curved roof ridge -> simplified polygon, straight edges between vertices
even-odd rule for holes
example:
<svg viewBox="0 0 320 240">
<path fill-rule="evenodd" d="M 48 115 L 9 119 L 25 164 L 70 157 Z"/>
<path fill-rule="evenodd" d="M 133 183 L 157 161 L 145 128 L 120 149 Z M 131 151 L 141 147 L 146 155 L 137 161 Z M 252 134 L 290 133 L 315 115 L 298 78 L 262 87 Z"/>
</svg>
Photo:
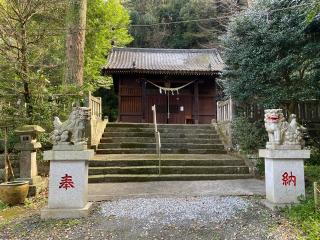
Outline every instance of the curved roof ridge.
<svg viewBox="0 0 320 240">
<path fill-rule="evenodd" d="M 140 52 L 208 52 L 219 51 L 215 48 L 205 49 L 180 49 L 162 48 L 139 48 L 121 47 L 114 47 L 113 46 L 112 51 L 123 51 Z"/>
</svg>

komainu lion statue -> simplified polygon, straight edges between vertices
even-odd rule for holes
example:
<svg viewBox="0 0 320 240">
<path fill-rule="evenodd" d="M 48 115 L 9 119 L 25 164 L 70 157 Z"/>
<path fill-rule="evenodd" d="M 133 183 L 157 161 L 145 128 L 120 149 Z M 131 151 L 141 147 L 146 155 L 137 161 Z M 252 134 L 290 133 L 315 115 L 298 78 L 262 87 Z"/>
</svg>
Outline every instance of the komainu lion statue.
<svg viewBox="0 0 320 240">
<path fill-rule="evenodd" d="M 282 109 L 268 109 L 266 110 L 265 111 L 265 119 L 264 117 L 266 131 L 268 132 L 269 142 L 270 143 L 276 144 L 278 145 L 283 143 L 284 138 L 284 134 L 286 127 L 286 122 L 282 112 Z"/>
<path fill-rule="evenodd" d="M 90 114 L 90 109 L 83 107 L 75 107 L 71 113 L 67 121 L 63 122 L 62 123 L 58 117 L 54 117 L 54 130 L 51 134 L 51 138 L 54 145 L 63 144 L 68 144 L 72 143 L 77 144 L 85 144 L 87 140 L 85 137 L 86 123 L 89 118 Z"/>
<path fill-rule="evenodd" d="M 289 124 L 285 118 L 282 109 L 266 109 L 265 112 L 265 128 L 268 133 L 269 141 L 266 146 L 285 145 L 303 145 L 303 133 L 306 129 L 297 122 L 295 113 L 290 115 Z"/>
</svg>

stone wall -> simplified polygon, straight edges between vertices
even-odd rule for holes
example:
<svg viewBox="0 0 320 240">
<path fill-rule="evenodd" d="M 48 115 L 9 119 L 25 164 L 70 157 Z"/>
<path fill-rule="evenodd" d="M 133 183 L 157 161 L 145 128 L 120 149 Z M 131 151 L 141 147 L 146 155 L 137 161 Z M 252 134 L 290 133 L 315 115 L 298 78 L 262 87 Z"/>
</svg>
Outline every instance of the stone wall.
<svg viewBox="0 0 320 240">
<path fill-rule="evenodd" d="M 96 149 L 104 132 L 104 130 L 108 122 L 108 120 L 103 120 L 96 118 L 92 118 L 90 121 L 89 127 L 88 129 L 89 133 L 88 134 L 89 138 L 88 143 L 90 147 Z"/>
<path fill-rule="evenodd" d="M 216 129 L 217 129 L 219 135 L 226 149 L 230 150 L 233 148 L 232 141 L 231 123 L 230 121 L 224 121 L 226 122 L 222 122 L 216 123 L 214 124 Z"/>
</svg>

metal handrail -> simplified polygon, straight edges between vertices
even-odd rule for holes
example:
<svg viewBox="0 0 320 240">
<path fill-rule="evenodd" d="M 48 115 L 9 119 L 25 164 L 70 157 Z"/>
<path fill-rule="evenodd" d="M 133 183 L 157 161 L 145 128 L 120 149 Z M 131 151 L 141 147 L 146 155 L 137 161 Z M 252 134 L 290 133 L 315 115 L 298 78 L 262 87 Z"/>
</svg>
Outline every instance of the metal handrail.
<svg viewBox="0 0 320 240">
<path fill-rule="evenodd" d="M 152 107 L 153 115 L 154 129 L 156 144 L 156 153 L 158 157 L 158 172 L 160 176 L 161 174 L 161 141 L 160 132 L 158 130 L 156 114 L 156 105 L 153 105 Z"/>
</svg>

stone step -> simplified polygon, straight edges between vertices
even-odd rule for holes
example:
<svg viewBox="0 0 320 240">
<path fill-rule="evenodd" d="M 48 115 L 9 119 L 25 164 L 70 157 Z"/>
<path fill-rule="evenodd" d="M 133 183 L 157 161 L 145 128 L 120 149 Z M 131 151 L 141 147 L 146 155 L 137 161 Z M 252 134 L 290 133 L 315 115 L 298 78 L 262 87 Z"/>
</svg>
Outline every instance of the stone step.
<svg viewBox="0 0 320 240">
<path fill-rule="evenodd" d="M 171 159 L 173 160 L 169 160 L 165 159 L 167 160 L 161 160 L 161 165 L 164 166 L 236 166 L 245 165 L 244 161 L 242 160 L 177 160 Z M 159 160 L 153 159 L 155 160 L 139 160 L 141 159 L 133 160 L 127 160 L 123 159 L 125 160 L 92 160 L 89 162 L 89 166 L 92 167 L 116 166 L 153 166 L 158 164 Z"/>
<path fill-rule="evenodd" d="M 103 138 L 108 137 L 142 137 L 151 138 L 155 136 L 154 132 L 104 132 L 102 136 Z"/>
<path fill-rule="evenodd" d="M 161 173 L 164 174 L 220 174 L 248 174 L 249 170 L 247 166 L 161 166 Z M 99 175 L 120 174 L 158 174 L 159 170 L 158 166 L 127 166 L 125 167 L 90 167 L 89 171 L 89 175 Z"/>
<path fill-rule="evenodd" d="M 161 135 L 161 138 L 182 138 L 189 139 L 187 138 L 193 139 L 197 138 L 208 139 L 219 139 L 219 135 L 218 134 L 202 133 L 196 134 L 192 134 L 186 133 L 188 134 L 182 133 L 164 133 L 159 135 Z M 104 138 L 109 137 L 143 137 L 150 138 L 154 137 L 154 132 L 109 132 L 105 132 L 102 137 Z"/>
<path fill-rule="evenodd" d="M 183 134 L 181 133 L 188 134 L 202 134 L 200 133 L 209 134 L 217 134 L 217 133 L 213 128 L 203 129 L 184 129 L 176 128 L 178 129 L 170 128 L 158 128 L 158 131 L 161 133 L 176 133 Z M 149 133 L 154 132 L 154 128 L 120 128 L 106 127 L 105 132 L 104 130 L 105 133 L 112 132 L 122 132 L 126 133 L 130 132 L 143 133 Z"/>
<path fill-rule="evenodd" d="M 212 125 L 210 124 L 158 124 L 158 128 L 177 129 L 206 129 L 211 128 L 209 129 L 214 129 Z M 108 123 L 107 127 L 114 128 L 149 128 L 154 129 L 154 124 L 150 123 Z"/>
<path fill-rule="evenodd" d="M 244 160 L 235 157 L 230 155 L 224 154 L 161 154 L 161 165 L 164 166 L 245 166 Z M 156 154 L 146 154 L 142 155 L 138 154 L 112 154 L 104 155 L 95 155 L 93 159 L 89 161 L 89 166 L 92 167 L 122 166 L 151 166 L 158 165 L 159 160 Z"/>
<path fill-rule="evenodd" d="M 228 153 L 225 150 L 221 149 L 186 149 L 182 148 L 180 149 L 176 149 L 162 148 L 161 151 L 162 155 L 167 153 L 172 154 L 224 154 Z M 149 148 L 117 148 L 113 149 L 97 149 L 96 153 L 99 154 L 153 154 L 155 153 L 155 149 Z"/>
<path fill-rule="evenodd" d="M 106 138 L 102 138 L 100 142 L 103 143 L 117 143 L 126 142 L 145 143 L 155 143 L 155 137 L 147 137 L 149 138 L 141 137 L 104 137 Z M 205 144 L 222 144 L 221 140 L 217 139 L 213 139 L 207 138 L 208 139 L 203 138 L 197 139 L 175 138 L 162 138 L 161 141 L 163 143 L 186 143 Z"/>
<path fill-rule="evenodd" d="M 161 157 L 162 160 L 242 160 L 237 156 L 236 156 L 228 154 L 178 154 L 162 154 Z M 156 160 L 158 159 L 158 155 L 154 153 L 152 154 L 142 154 L 144 155 L 138 154 L 110 154 L 102 155 L 104 154 L 98 155 L 97 154 L 91 159 L 97 161 L 103 160 L 101 161 L 107 161 L 128 160 Z"/>
<path fill-rule="evenodd" d="M 134 175 L 118 174 L 112 174 L 108 175 L 93 175 L 89 176 L 89 183 L 112 182 L 132 182 L 155 181 L 186 181 L 191 180 L 189 181 L 196 180 L 217 180 L 238 179 L 248 179 L 254 177 L 250 174 L 170 174 L 156 175 L 158 174 L 150 175 L 142 175 L 138 174 Z"/>
<path fill-rule="evenodd" d="M 219 149 L 223 150 L 224 149 L 224 145 L 220 144 L 205 144 L 185 143 L 161 143 L 162 148 L 165 149 L 211 149 L 209 150 Z M 155 150 L 156 146 L 156 143 L 147 143 L 127 142 L 123 142 L 121 143 L 102 143 L 98 145 L 98 149 L 105 149 L 126 148 L 150 148 L 154 150 Z"/>
<path fill-rule="evenodd" d="M 100 143 L 115 143 L 128 142 L 130 139 L 130 142 L 143 143 L 155 143 L 155 138 L 154 136 L 152 137 L 105 137 L 101 138 Z"/>
</svg>

